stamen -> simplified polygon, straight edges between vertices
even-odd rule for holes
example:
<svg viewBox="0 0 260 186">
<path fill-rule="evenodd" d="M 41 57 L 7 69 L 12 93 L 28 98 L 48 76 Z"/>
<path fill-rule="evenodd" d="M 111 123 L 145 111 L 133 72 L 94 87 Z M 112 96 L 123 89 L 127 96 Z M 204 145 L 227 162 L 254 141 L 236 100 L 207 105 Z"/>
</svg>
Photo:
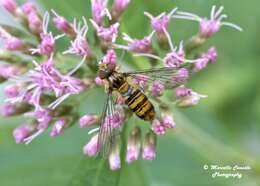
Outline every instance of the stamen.
<svg viewBox="0 0 260 186">
<path fill-rule="evenodd" d="M 43 19 L 43 31 L 46 35 L 47 33 L 49 21 L 49 13 L 47 12 L 45 12 Z"/>
<path fill-rule="evenodd" d="M 89 131 L 88 134 L 90 135 L 98 131 L 99 131 L 100 128 L 98 127 L 96 128 L 95 128 Z"/>
<path fill-rule="evenodd" d="M 171 38 L 169 34 L 165 28 L 163 28 L 163 30 L 167 38 L 169 44 L 172 51 L 174 50 L 174 48 Z"/>
<path fill-rule="evenodd" d="M 70 96 L 72 94 L 66 94 L 60 97 L 48 106 L 49 107 L 47 108 L 54 109 L 62 102 Z"/>
<path fill-rule="evenodd" d="M 215 13 L 216 5 L 214 5 L 211 10 L 210 19 L 213 20 L 214 20 L 215 16 Z"/>
<path fill-rule="evenodd" d="M 243 29 L 237 25 L 229 22 L 221 22 L 221 25 L 223 25 L 231 27 L 241 32 L 243 31 Z"/>
<path fill-rule="evenodd" d="M 151 19 L 155 18 L 153 16 L 153 15 L 148 12 L 144 12 L 144 15 Z"/>
<path fill-rule="evenodd" d="M 180 19 L 184 19 L 194 21 L 200 21 L 196 18 L 187 16 L 176 15 L 171 16 L 174 18 Z"/>
<path fill-rule="evenodd" d="M 192 18 L 196 18 L 196 20 L 200 20 L 201 19 L 198 15 L 188 12 L 178 11 L 177 14 L 180 15 L 187 16 Z"/>
<path fill-rule="evenodd" d="M 221 14 L 224 9 L 224 7 L 222 5 L 215 14 L 214 19 L 215 19 Z"/>
<path fill-rule="evenodd" d="M 25 144 L 27 145 L 31 143 L 34 139 L 44 132 L 45 129 L 41 129 L 39 130 L 35 133 L 29 137 L 24 139 Z"/>
<path fill-rule="evenodd" d="M 228 16 L 225 14 L 222 15 L 217 19 L 219 22 L 223 19 L 227 18 Z"/>
<path fill-rule="evenodd" d="M 177 12 L 178 8 L 179 7 L 174 8 L 168 15 L 170 17 L 172 17 L 174 14 L 175 13 Z"/>
<path fill-rule="evenodd" d="M 152 54 L 142 53 L 137 53 L 139 54 L 134 54 L 135 57 L 149 57 L 160 61 L 163 62 L 163 61 L 164 60 L 159 57 Z"/>
<path fill-rule="evenodd" d="M 85 61 L 86 60 L 86 56 L 84 56 L 80 62 L 74 69 L 69 72 L 67 76 L 70 76 L 74 74 L 81 66 Z"/>
<path fill-rule="evenodd" d="M 67 34 L 61 34 L 56 36 L 55 35 L 54 40 L 57 40 L 65 36 Z"/>
<path fill-rule="evenodd" d="M 118 44 L 113 44 L 114 47 L 118 49 L 129 50 L 129 47 L 127 46 L 122 45 Z"/>
<path fill-rule="evenodd" d="M 121 35 L 123 35 L 123 39 L 128 42 L 134 42 L 134 41 L 128 34 L 124 33 Z"/>
</svg>

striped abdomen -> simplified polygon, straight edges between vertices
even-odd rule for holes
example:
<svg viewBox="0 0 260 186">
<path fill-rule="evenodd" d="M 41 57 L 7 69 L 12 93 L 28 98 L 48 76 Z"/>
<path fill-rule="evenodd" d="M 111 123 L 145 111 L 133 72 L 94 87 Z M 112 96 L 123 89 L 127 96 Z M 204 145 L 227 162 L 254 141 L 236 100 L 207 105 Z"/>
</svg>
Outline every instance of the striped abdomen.
<svg viewBox="0 0 260 186">
<path fill-rule="evenodd" d="M 140 90 L 132 86 L 126 81 L 124 81 L 118 89 L 118 90 L 124 98 L 125 100 L 125 102 L 132 111 L 140 118 L 147 121 L 151 121 L 153 120 L 155 116 L 155 112 L 154 108 L 152 104 L 148 99 L 144 93 Z"/>
</svg>

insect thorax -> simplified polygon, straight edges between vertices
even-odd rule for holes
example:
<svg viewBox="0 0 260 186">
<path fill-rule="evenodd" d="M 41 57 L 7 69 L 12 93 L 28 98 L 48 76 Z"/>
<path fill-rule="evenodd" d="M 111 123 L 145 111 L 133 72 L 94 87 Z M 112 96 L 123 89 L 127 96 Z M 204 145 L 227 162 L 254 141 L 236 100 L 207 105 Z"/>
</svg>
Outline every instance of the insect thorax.
<svg viewBox="0 0 260 186">
<path fill-rule="evenodd" d="M 126 81 L 126 80 L 125 76 L 121 73 L 115 72 L 113 72 L 108 78 L 109 83 L 111 87 L 111 88 L 115 89 L 119 91 L 119 90 L 125 83 L 129 84 Z"/>
</svg>

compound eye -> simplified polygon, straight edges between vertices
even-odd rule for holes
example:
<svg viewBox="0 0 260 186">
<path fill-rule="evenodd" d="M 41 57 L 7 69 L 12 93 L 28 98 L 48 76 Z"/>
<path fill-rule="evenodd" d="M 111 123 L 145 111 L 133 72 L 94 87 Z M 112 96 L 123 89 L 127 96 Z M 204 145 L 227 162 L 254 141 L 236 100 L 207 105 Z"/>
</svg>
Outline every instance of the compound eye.
<svg viewBox="0 0 260 186">
<path fill-rule="evenodd" d="M 107 73 L 105 71 L 101 70 L 99 72 L 99 76 L 101 79 L 105 79 L 107 75 L 106 76 Z"/>
</svg>

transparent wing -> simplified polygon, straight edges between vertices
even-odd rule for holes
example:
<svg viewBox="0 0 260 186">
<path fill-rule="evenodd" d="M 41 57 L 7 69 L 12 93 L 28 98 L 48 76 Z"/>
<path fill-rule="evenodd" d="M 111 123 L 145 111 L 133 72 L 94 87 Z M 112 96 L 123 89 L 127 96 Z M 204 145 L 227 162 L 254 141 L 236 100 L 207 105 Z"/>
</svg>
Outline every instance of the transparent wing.
<svg viewBox="0 0 260 186">
<path fill-rule="evenodd" d="M 151 82 L 158 81 L 166 87 L 169 88 L 174 88 L 179 86 L 183 84 L 184 83 L 182 80 L 183 78 L 181 77 L 180 70 L 183 70 L 184 68 L 165 67 L 164 67 L 160 68 L 148 69 L 145 70 L 129 72 L 124 73 L 126 76 L 131 77 L 138 80 L 148 81 Z M 186 72 L 188 76 L 189 72 L 186 68 Z"/>
<path fill-rule="evenodd" d="M 120 128 L 118 127 L 114 127 L 113 124 L 114 121 L 113 120 L 114 117 L 117 112 L 115 108 L 115 103 L 113 99 L 112 92 L 113 91 L 109 91 L 107 95 L 106 102 L 105 102 L 102 114 L 99 132 L 98 137 L 98 141 L 99 155 L 103 156 L 105 158 L 107 157 L 113 145 L 114 144 L 115 144 L 119 134 L 120 134 Z"/>
</svg>

